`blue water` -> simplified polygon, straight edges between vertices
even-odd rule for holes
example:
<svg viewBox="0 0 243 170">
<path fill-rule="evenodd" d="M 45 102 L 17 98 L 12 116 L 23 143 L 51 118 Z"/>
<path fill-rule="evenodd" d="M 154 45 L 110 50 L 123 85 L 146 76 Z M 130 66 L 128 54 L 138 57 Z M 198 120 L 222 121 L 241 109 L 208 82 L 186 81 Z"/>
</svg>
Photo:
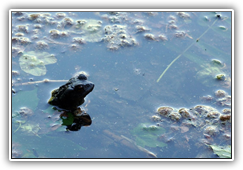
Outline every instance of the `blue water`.
<svg viewBox="0 0 243 170">
<path fill-rule="evenodd" d="M 47 70 L 46 76 L 34 76 L 22 71 L 18 63 L 19 56 L 12 56 L 12 70 L 19 70 L 20 76 L 12 76 L 12 80 L 19 78 L 21 83 L 28 82 L 31 77 L 35 82 L 47 78 L 51 80 L 68 80 L 78 71 L 85 71 L 90 75 L 87 79 L 95 84 L 95 89 L 85 98 L 86 102 L 82 106 L 92 118 L 92 123 L 89 127 L 84 126 L 77 132 L 66 131 L 64 125 L 56 129 L 51 129 L 51 124 L 61 124 L 57 114 L 47 102 L 51 95 L 52 90 L 61 86 L 64 82 L 53 82 L 14 86 L 16 93 L 12 95 L 12 114 L 16 114 L 21 106 L 32 107 L 27 105 L 21 105 L 22 99 L 17 97 L 28 91 L 32 91 L 31 95 L 37 93 L 38 102 L 36 108 L 32 109 L 34 115 L 24 118 L 19 115 L 12 118 L 12 142 L 19 144 L 12 149 L 19 152 L 18 158 L 149 158 L 148 154 L 144 151 L 138 150 L 136 136 L 131 131 L 141 123 L 157 124 L 151 121 L 151 116 L 156 114 L 156 109 L 160 106 L 168 106 L 178 108 L 190 108 L 202 103 L 200 97 L 207 95 L 213 95 L 216 90 L 223 89 L 231 96 L 231 86 L 227 87 L 223 86 L 221 82 L 213 80 L 212 75 L 207 78 L 212 79 L 211 83 L 206 84 L 197 76 L 197 72 L 202 69 L 200 65 L 208 63 L 213 59 L 218 59 L 227 65 L 224 71 L 229 78 L 231 74 L 231 12 L 220 12 L 225 19 L 220 19 L 200 38 L 199 42 L 190 47 L 168 70 L 158 83 L 156 81 L 169 64 L 207 30 L 212 23 L 217 19 L 214 12 L 188 12 L 191 18 L 187 19 L 180 18 L 176 12 L 159 12 L 154 16 L 139 12 L 125 12 L 121 14 L 128 19 L 122 19 L 119 24 L 100 17 L 104 14 L 111 15 L 105 12 L 96 13 L 92 12 L 73 12 L 74 15 L 65 12 L 67 16 L 74 20 L 81 19 L 95 19 L 103 21 L 102 26 L 117 24 L 127 26 L 127 30 L 138 42 L 139 46 L 121 47 L 115 51 L 108 50 L 106 42 L 88 42 L 83 45 L 79 45 L 79 49 L 73 50 L 67 45 L 48 43 L 49 48 L 42 50 L 55 55 L 57 62 L 46 66 Z M 158 158 L 194 158 L 203 153 L 207 153 L 205 157 L 212 158 L 218 157 L 211 151 L 208 155 L 206 147 L 198 147 L 199 140 L 190 140 L 182 145 L 180 142 L 185 134 L 172 134 L 173 142 L 160 141 L 158 136 L 158 141 L 166 143 L 166 147 L 150 146 L 143 147 L 156 154 Z M 23 36 L 31 38 L 33 27 L 36 23 L 27 19 L 19 22 L 16 15 L 12 15 L 12 31 L 14 37 L 16 25 L 29 24 L 29 32 Z M 39 124 L 41 129 L 35 134 L 22 129 L 16 130 L 20 125 L 15 120 L 24 120 L 23 125 L 32 124 Z M 43 27 L 38 35 L 40 40 L 45 36 L 50 38 L 49 29 L 56 29 L 56 25 L 40 23 Z M 143 20 L 143 25 L 149 27 L 150 31 L 135 33 L 136 29 L 132 22 L 135 18 Z M 167 36 L 168 41 L 157 41 L 144 39 L 144 33 L 151 33 L 156 36 L 162 33 Z M 176 17 L 177 30 L 167 28 L 170 14 Z M 32 43 L 28 45 L 12 44 L 12 46 L 23 47 L 27 51 L 36 51 L 35 39 Z M 76 36 L 71 34 L 66 38 L 55 39 L 55 41 L 72 44 L 72 38 Z M 178 39 L 174 34 L 182 29 L 188 35 Z M 223 108 L 210 103 L 211 107 L 219 108 L 220 112 Z M 222 144 L 215 139 L 211 144 Z M 32 12 L 25 12 L 23 16 L 27 16 Z M 222 29 L 218 26 L 225 26 L 227 30 Z M 57 12 L 48 12 L 53 16 Z M 164 127 L 167 133 L 171 129 Z M 223 144 L 230 144 L 230 139 Z M 193 138 L 191 133 L 186 137 Z M 204 20 L 205 15 L 210 20 Z M 65 27 L 61 31 L 70 29 Z M 121 136 L 129 138 L 132 142 Z M 59 21 L 63 19 L 53 19 Z M 32 96 L 28 96 L 30 101 Z M 199 138 L 204 138 L 202 134 Z M 51 115 L 53 119 L 47 116 Z M 58 120 L 54 119 L 55 115 Z"/>
</svg>

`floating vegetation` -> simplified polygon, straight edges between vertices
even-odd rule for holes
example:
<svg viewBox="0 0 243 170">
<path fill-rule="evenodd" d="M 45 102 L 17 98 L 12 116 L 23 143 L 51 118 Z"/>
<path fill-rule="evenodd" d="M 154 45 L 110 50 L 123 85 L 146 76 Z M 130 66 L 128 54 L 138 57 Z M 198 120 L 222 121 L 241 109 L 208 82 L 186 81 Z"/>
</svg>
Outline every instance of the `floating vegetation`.
<svg viewBox="0 0 243 170">
<path fill-rule="evenodd" d="M 227 147 L 231 145 L 231 109 L 225 108 L 221 111 L 211 106 L 205 105 L 197 105 L 191 108 L 177 108 L 166 106 L 162 106 L 157 109 L 156 114 L 151 116 L 152 123 L 141 124 L 139 125 L 140 129 L 137 126 L 136 132 L 138 128 L 141 131 L 149 132 L 150 134 L 157 134 L 157 140 L 170 145 L 170 147 L 177 147 L 181 150 L 185 149 L 185 151 L 190 150 L 191 146 L 188 142 L 192 142 L 196 144 L 194 145 L 199 148 L 201 147 L 214 146 L 218 149 L 219 145 L 227 146 Z M 225 91 L 221 90 L 217 90 L 215 93 L 216 99 L 212 98 L 210 101 L 217 107 L 217 101 L 226 98 L 231 98 Z M 205 155 L 201 157 L 212 157 L 212 152 Z M 146 143 L 145 141 L 141 141 L 139 139 L 137 144 Z M 161 127 L 166 131 L 158 133 Z M 150 138 L 152 141 L 153 137 L 151 135 Z M 220 105 L 221 107 L 225 107 L 225 105 Z M 146 135 L 142 135 L 143 137 Z M 224 147 L 220 148 L 223 149 Z"/>
<path fill-rule="evenodd" d="M 38 135 L 38 131 L 42 128 L 40 128 L 39 124 L 34 124 L 36 125 L 32 124 L 26 124 L 22 125 L 22 123 L 19 123 L 19 128 L 15 130 L 16 133 L 20 127 L 21 130 L 23 131 L 27 131 L 25 132 L 36 135 L 37 137 L 41 137 Z"/>
<path fill-rule="evenodd" d="M 51 37 L 54 38 L 58 38 L 60 36 L 60 32 L 58 30 L 54 29 L 49 31 Z"/>
<path fill-rule="evenodd" d="M 161 41 L 159 40 L 164 41 L 168 41 L 168 38 L 163 34 L 155 35 L 151 33 L 145 33 L 144 36 L 145 39 L 152 41 Z"/>
<path fill-rule="evenodd" d="M 137 32 L 137 33 L 141 32 L 150 31 L 150 29 L 144 26 L 138 25 L 136 26 Z"/>
<path fill-rule="evenodd" d="M 22 45 L 26 45 L 32 42 L 28 39 L 30 38 L 22 37 L 12 37 L 12 42 L 15 43 Z"/>
<path fill-rule="evenodd" d="M 147 33 L 149 34 L 144 34 L 144 37 L 149 40 L 157 41 L 157 40 L 153 34 Z"/>
<path fill-rule="evenodd" d="M 173 110 L 173 108 L 169 107 L 159 107 L 157 110 L 157 113 L 158 111 L 159 115 L 166 116 L 167 117 Z"/>
<path fill-rule="evenodd" d="M 169 116 L 171 119 L 172 120 L 177 121 L 181 119 L 181 115 L 177 112 L 173 112 L 169 114 Z"/>
<path fill-rule="evenodd" d="M 14 35 L 20 37 L 25 35 L 24 34 L 24 33 L 19 32 Z"/>
<path fill-rule="evenodd" d="M 166 146 L 166 144 L 157 140 L 158 136 L 163 134 L 164 132 L 165 134 L 165 130 L 161 127 L 153 125 L 143 124 L 139 124 L 137 127 L 132 130 L 132 134 L 136 137 L 136 141 L 135 139 L 136 144 L 142 147 L 148 146 L 149 147 L 162 147 Z"/>
<path fill-rule="evenodd" d="M 220 29 L 223 31 L 227 31 L 229 29 L 224 26 L 219 26 L 219 30 Z"/>
<path fill-rule="evenodd" d="M 17 25 L 17 27 L 16 25 L 17 29 L 19 32 L 28 33 L 28 26 L 26 25 Z"/>
<path fill-rule="evenodd" d="M 19 75 L 20 73 L 18 71 L 12 70 L 12 75 L 15 76 Z"/>
<path fill-rule="evenodd" d="M 31 134 L 31 135 L 33 134 L 40 138 L 40 136 L 38 134 L 39 130 L 41 129 L 39 125 L 40 124 L 30 124 L 25 122 L 27 121 L 22 120 L 18 120 L 14 122 L 20 125 L 18 127 L 14 132 L 15 133 L 20 129 L 22 130 L 20 131 L 27 132 L 27 134 Z"/>
<path fill-rule="evenodd" d="M 74 43 L 83 44 L 85 44 L 86 43 L 84 39 L 81 37 L 74 37 L 73 40 Z"/>
<path fill-rule="evenodd" d="M 81 30 L 83 35 L 83 38 L 88 42 L 100 42 L 102 39 L 103 35 L 102 22 L 100 20 L 96 20 L 90 19 L 88 20 L 80 20 L 76 21 L 75 29 L 77 30 Z M 79 33 L 77 32 L 71 32 L 74 33 Z"/>
<path fill-rule="evenodd" d="M 64 37 L 68 37 L 69 33 L 68 35 L 68 32 L 64 31 L 60 31 L 55 29 L 53 29 L 49 31 L 50 35 L 50 37 L 56 39 L 57 38 Z"/>
<path fill-rule="evenodd" d="M 68 26 L 72 26 L 74 23 L 74 21 L 70 18 L 67 17 L 63 19 L 61 23 L 63 26 L 63 27 Z"/>
<path fill-rule="evenodd" d="M 224 64 L 218 60 L 212 60 L 212 62 L 211 63 L 207 63 L 202 65 L 201 66 L 202 69 L 198 71 L 196 75 L 197 79 L 199 79 L 202 83 L 203 84 L 207 86 L 217 85 L 218 84 L 213 84 L 214 79 L 219 80 L 227 80 L 224 72 L 225 64 Z"/>
<path fill-rule="evenodd" d="M 210 100 L 205 100 L 205 96 L 201 99 L 206 102 L 211 102 L 217 104 L 219 106 L 227 107 L 231 107 L 231 96 L 227 94 L 224 90 L 218 90 L 213 94 L 215 94 L 215 98 L 212 97 L 212 95 Z M 225 108 L 222 112 L 225 114 L 227 114 L 231 113 L 231 110 L 226 109 L 225 111 Z"/>
<path fill-rule="evenodd" d="M 224 67 L 226 65 L 219 60 L 217 59 L 212 59 L 211 63 L 212 63 L 213 66 L 217 66 Z"/>
<path fill-rule="evenodd" d="M 231 147 L 230 145 L 222 146 L 213 145 L 209 145 L 209 148 L 210 146 L 215 154 L 216 154 L 221 158 L 231 158 Z"/>
<path fill-rule="evenodd" d="M 37 48 L 40 49 L 44 49 L 48 48 L 48 44 L 46 42 L 42 41 L 37 41 L 36 44 L 37 44 Z"/>
<path fill-rule="evenodd" d="M 35 76 L 39 76 L 47 74 L 46 73 L 46 69 L 45 65 L 50 64 L 56 63 L 57 60 L 53 54 L 50 54 L 46 52 L 39 53 L 32 51 L 24 53 L 19 59 L 19 62 L 21 69 L 27 73 L 31 74 Z"/>
<path fill-rule="evenodd" d="M 138 152 L 143 152 L 141 153 L 146 154 L 146 157 L 153 158 L 157 158 L 156 154 L 155 154 L 147 149 L 141 146 L 140 146 L 134 141 L 122 135 L 119 136 L 113 133 L 108 130 L 103 130 L 104 134 L 108 136 L 108 137 L 113 139 L 114 143 L 123 145 L 126 148 L 133 151 Z"/>
<path fill-rule="evenodd" d="M 35 14 L 29 14 L 28 20 L 29 19 L 30 20 L 34 20 L 40 17 L 41 15 L 37 13 Z"/>
<path fill-rule="evenodd" d="M 18 113 L 22 116 L 27 117 L 32 116 L 33 115 L 33 111 L 30 109 L 26 107 L 21 107 Z"/>
<path fill-rule="evenodd" d="M 209 158 L 214 153 L 221 157 L 225 156 L 226 151 L 231 144 L 231 96 L 222 87 L 223 83 L 231 83 L 229 71 L 230 56 L 228 43 L 231 31 L 230 21 L 220 14 L 210 12 L 200 17 L 200 13 L 186 12 L 147 12 L 101 12 L 86 14 L 72 12 L 52 12 L 48 13 L 42 12 L 17 12 L 12 14 L 12 64 L 13 68 L 12 75 L 12 101 L 13 105 L 12 122 L 13 139 L 21 143 L 20 152 L 17 147 L 12 150 L 13 157 L 22 158 L 32 157 L 36 158 L 45 157 L 68 157 L 75 156 L 79 157 L 92 156 L 93 152 L 91 144 L 86 145 L 87 151 L 84 155 L 80 151 L 85 150 L 76 139 L 66 139 L 61 136 L 53 137 L 60 129 L 64 133 L 65 129 L 62 124 L 69 125 L 73 124 L 74 116 L 49 108 L 48 112 L 41 101 L 43 91 L 42 86 L 52 86 L 51 82 L 67 82 L 68 80 L 52 80 L 59 71 L 56 67 L 63 65 L 68 57 L 75 64 L 67 67 L 67 70 L 59 70 L 65 79 L 65 73 L 85 68 L 89 66 L 93 67 L 100 72 L 94 79 L 98 78 L 102 81 L 111 82 L 102 85 L 108 93 L 98 90 L 101 101 L 108 101 L 112 97 L 109 93 L 115 93 L 119 97 L 110 104 L 112 108 L 107 110 L 108 116 L 110 111 L 115 110 L 128 104 L 138 98 L 134 104 L 143 103 L 132 110 L 128 107 L 117 114 L 111 122 L 105 122 L 107 128 L 112 128 L 114 123 L 117 128 L 112 133 L 103 129 L 103 124 L 99 129 L 106 135 L 101 148 L 97 153 L 103 156 L 114 156 L 112 149 L 123 150 L 116 155 L 121 156 L 128 151 L 128 156 L 134 156 L 155 158 L 160 157 L 181 157 L 180 153 L 187 157 L 208 147 L 211 155 L 204 156 Z M 190 70 L 199 81 L 191 79 L 176 79 L 181 75 L 176 73 L 171 76 L 177 81 L 172 84 L 174 89 L 172 93 L 164 86 L 159 87 L 151 85 L 155 70 L 164 65 L 163 72 L 157 81 L 157 83 L 176 60 L 182 56 L 188 57 L 182 69 L 178 67 L 182 74 Z M 180 94 L 178 98 L 180 92 L 177 88 L 190 87 L 200 82 L 208 87 L 217 84 L 222 86 L 216 92 L 202 97 L 203 103 L 189 108 L 181 103 L 195 99 L 194 104 L 198 98 L 196 94 L 192 96 Z M 113 51 L 123 49 L 123 51 L 107 52 L 104 58 L 108 59 L 114 54 L 115 62 L 102 59 L 102 55 L 97 55 L 92 49 L 97 47 L 98 53 L 103 52 L 103 47 Z M 62 58 L 61 63 L 50 66 L 53 75 L 47 75 L 45 65 L 57 62 L 55 56 L 48 53 L 54 53 Z M 136 111 L 140 116 L 129 116 L 125 124 L 114 119 L 121 117 L 127 113 L 132 113 Z M 148 111 L 152 103 L 156 104 L 162 100 L 161 105 L 155 112 Z M 204 28 L 205 32 L 191 43 L 189 41 L 197 34 L 196 30 Z M 108 68 L 116 71 L 112 75 L 125 70 L 124 74 L 109 78 Z M 172 53 L 178 53 L 176 58 L 170 63 L 164 63 Z M 204 36 L 211 28 L 218 36 Z M 88 54 L 95 57 L 93 61 L 82 58 Z M 129 135 L 129 129 L 132 125 L 131 121 L 136 126 Z M 136 70 L 128 66 L 133 61 L 136 65 Z M 99 115 L 91 119 L 99 120 L 103 115 Z M 220 38 L 207 44 L 208 39 Z M 180 49 L 189 42 L 189 48 Z M 149 123 L 140 123 L 147 117 Z M 107 81 L 111 78 L 122 83 Z M 90 133 L 91 137 L 95 137 L 99 140 L 97 135 Z M 142 76 L 133 76 L 128 73 L 134 73 Z M 81 112 L 75 112 L 75 116 L 80 116 Z M 36 76 L 46 75 L 46 79 Z M 123 135 L 116 135 L 121 132 L 127 132 Z M 46 60 L 44 56 L 53 56 Z M 136 63 L 137 56 L 141 59 Z M 87 42 L 102 42 L 97 44 Z M 196 44 L 197 49 L 191 49 Z M 163 53 L 162 57 L 157 53 Z M 120 55 L 124 60 L 120 61 Z M 129 83 L 123 84 L 124 80 Z M 34 88 L 36 90 L 26 91 Z M 41 136 L 38 138 L 32 135 Z M 104 65 L 99 65 L 101 61 Z M 146 103 L 147 99 L 151 103 Z M 138 44 L 142 45 L 135 48 Z M 189 92 L 193 93 L 193 89 Z"/>
<path fill-rule="evenodd" d="M 155 122 L 159 122 L 161 120 L 160 116 L 154 115 L 150 118 Z"/>
<path fill-rule="evenodd" d="M 182 18 L 185 19 L 189 19 L 190 17 L 190 15 L 188 13 L 184 12 L 177 12 L 177 15 Z"/>
<path fill-rule="evenodd" d="M 58 12 L 57 14 L 56 12 L 56 17 L 59 18 L 63 18 L 67 15 L 64 13 Z"/>
<path fill-rule="evenodd" d="M 176 31 L 174 35 L 176 38 L 183 38 L 187 37 L 191 39 L 194 39 L 184 31 Z"/>
<path fill-rule="evenodd" d="M 105 37 L 102 39 L 106 42 L 108 42 L 108 49 L 113 50 L 117 50 L 120 48 L 118 47 L 134 46 L 138 44 L 135 39 L 127 32 L 127 27 L 124 25 L 118 25 L 114 24 L 116 25 L 108 25 L 104 27 Z"/>
<path fill-rule="evenodd" d="M 216 79 L 221 80 L 225 80 L 225 75 L 223 74 L 218 74 L 217 76 L 216 74 Z"/>
<path fill-rule="evenodd" d="M 159 34 L 161 35 L 158 35 L 158 38 L 163 41 L 168 41 L 167 37 L 163 34 Z"/>
</svg>

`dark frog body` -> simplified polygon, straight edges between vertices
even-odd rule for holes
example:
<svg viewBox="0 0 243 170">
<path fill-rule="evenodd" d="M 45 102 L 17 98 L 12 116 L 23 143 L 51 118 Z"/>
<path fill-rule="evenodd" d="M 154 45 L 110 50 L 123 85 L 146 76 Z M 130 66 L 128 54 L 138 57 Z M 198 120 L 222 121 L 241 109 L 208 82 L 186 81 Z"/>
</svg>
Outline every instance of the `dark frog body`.
<svg viewBox="0 0 243 170">
<path fill-rule="evenodd" d="M 88 81 L 86 76 L 83 74 L 81 74 L 77 76 L 70 79 L 66 84 L 62 86 L 57 89 L 53 90 L 51 95 L 52 95 L 48 102 L 49 104 L 54 105 L 67 110 L 73 110 L 77 109 L 78 106 L 84 103 L 84 99 L 86 95 L 87 95 L 93 90 L 94 86 L 94 85 L 92 82 Z"/>
</svg>

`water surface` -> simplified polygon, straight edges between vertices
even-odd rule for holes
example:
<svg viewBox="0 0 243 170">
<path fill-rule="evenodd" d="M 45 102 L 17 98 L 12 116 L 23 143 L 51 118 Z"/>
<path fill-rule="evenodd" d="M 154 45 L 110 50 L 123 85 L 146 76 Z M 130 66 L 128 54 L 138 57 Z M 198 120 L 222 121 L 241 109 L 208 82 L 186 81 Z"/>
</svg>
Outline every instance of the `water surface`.
<svg viewBox="0 0 243 170">
<path fill-rule="evenodd" d="M 159 115 L 156 111 L 159 106 L 166 106 L 176 108 L 192 108 L 198 105 L 206 105 L 215 108 L 222 114 L 222 110 L 231 106 L 217 105 L 215 91 L 221 89 L 231 96 L 231 12 L 188 12 L 184 13 L 170 12 L 120 12 L 116 13 L 104 12 L 62 12 L 66 16 L 58 17 L 57 12 L 37 12 L 12 13 L 12 37 L 17 37 L 16 33 L 23 33 L 23 37 L 29 38 L 30 42 L 26 43 L 12 41 L 12 48 L 18 48 L 16 53 L 13 49 L 12 56 L 12 70 L 17 71 L 19 75 L 12 75 L 14 93 L 12 93 L 12 158 L 23 158 L 152 158 L 186 158 L 219 158 L 208 145 L 225 146 L 231 145 L 231 122 L 214 124 L 218 129 L 217 135 L 205 136 L 205 125 L 189 127 L 183 132 L 182 120 L 174 121 L 162 116 L 160 122 L 153 122 L 152 115 Z M 44 79 L 55 80 L 68 80 L 80 71 L 86 71 L 89 75 L 88 80 L 95 84 L 94 90 L 86 97 L 86 101 L 82 106 L 91 117 L 92 125 L 83 127 L 78 132 L 66 131 L 66 126 L 61 126 L 62 122 L 57 111 L 53 110 L 47 102 L 51 95 L 52 90 L 59 87 L 66 82 L 35 83 L 30 85 L 20 85 L 20 83 L 39 81 Z M 22 70 L 19 64 L 19 58 L 29 51 L 44 52 L 55 55 L 56 63 L 46 65 L 46 75 L 34 76 Z M 102 21 L 100 39 L 96 40 L 95 32 L 81 33 L 86 30 L 76 29 L 77 20 L 92 20 Z M 127 37 L 128 44 L 122 44 L 120 35 L 117 31 L 108 42 L 104 28 L 108 25 L 112 26 L 116 25 L 121 26 Z M 170 63 L 180 54 L 183 54 L 171 66 L 157 83 L 158 78 Z M 24 116 L 19 113 L 21 107 L 31 108 L 32 114 Z M 218 60 L 224 65 L 214 71 L 212 64 L 213 58 Z M 66 37 L 60 34 L 54 38 L 49 31 L 54 29 L 67 33 Z M 151 125 L 159 127 L 159 131 L 144 130 L 143 127 L 150 127 Z M 208 102 L 203 101 L 201 97 L 211 95 L 215 100 Z M 85 44 L 73 42 L 74 37 L 84 38 Z M 214 77 L 222 72 L 225 76 L 225 80 L 218 80 Z M 74 20 L 71 25 L 65 23 L 65 17 Z M 38 46 L 37 41 L 45 42 L 48 46 L 44 47 Z M 19 30 L 19 25 L 27 26 L 28 30 Z M 139 32 L 138 26 L 145 27 L 144 31 Z M 162 40 L 158 35 L 162 35 L 167 38 Z M 204 116 L 197 119 L 204 122 Z M 37 18 L 30 14 L 38 14 Z M 133 38 L 136 43 L 130 43 Z"/>
</svg>

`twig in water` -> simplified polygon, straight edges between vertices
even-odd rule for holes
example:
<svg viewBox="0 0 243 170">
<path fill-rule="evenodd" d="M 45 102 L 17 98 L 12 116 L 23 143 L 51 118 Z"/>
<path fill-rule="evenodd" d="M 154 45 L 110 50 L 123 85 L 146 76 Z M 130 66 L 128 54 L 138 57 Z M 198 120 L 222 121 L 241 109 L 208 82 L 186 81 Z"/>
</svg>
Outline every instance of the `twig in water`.
<svg viewBox="0 0 243 170">
<path fill-rule="evenodd" d="M 21 83 L 14 84 L 14 86 L 24 85 L 28 85 L 42 83 L 55 82 L 66 82 L 69 80 L 53 80 L 45 79 L 41 81 L 35 81 L 31 82 Z"/>
<path fill-rule="evenodd" d="M 197 38 L 196 42 L 194 42 L 188 47 L 180 54 L 170 63 L 160 76 L 157 80 L 157 84 L 163 76 L 173 63 L 178 59 L 191 47 L 197 42 L 198 42 L 201 37 L 208 32 L 209 29 L 215 24 L 218 19 L 217 19 L 212 23 L 211 27 L 210 25 L 209 27 L 201 36 Z"/>
</svg>

